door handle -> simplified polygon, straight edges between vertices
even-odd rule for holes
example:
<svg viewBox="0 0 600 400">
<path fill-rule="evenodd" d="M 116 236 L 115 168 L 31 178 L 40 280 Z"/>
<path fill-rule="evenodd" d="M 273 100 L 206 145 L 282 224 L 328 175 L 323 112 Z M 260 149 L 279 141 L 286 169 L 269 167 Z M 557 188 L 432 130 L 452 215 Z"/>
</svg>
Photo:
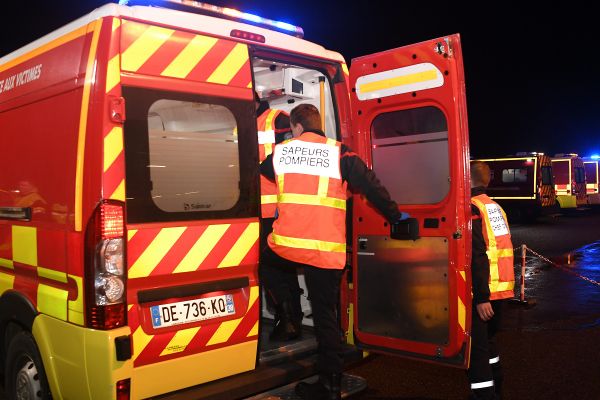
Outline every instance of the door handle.
<svg viewBox="0 0 600 400">
<path fill-rule="evenodd" d="M 390 238 L 397 240 L 415 240 L 419 239 L 419 224 L 418 219 L 414 218 L 410 218 L 403 220 L 390 225 Z"/>
</svg>

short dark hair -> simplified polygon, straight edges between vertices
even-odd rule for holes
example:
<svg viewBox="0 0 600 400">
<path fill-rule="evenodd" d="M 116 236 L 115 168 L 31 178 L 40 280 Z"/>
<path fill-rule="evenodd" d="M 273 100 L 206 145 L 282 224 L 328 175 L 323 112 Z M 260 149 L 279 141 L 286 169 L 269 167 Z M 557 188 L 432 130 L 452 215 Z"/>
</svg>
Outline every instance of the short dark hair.
<svg viewBox="0 0 600 400">
<path fill-rule="evenodd" d="M 322 130 L 321 121 L 321 117 L 318 109 L 314 105 L 310 104 L 300 104 L 290 111 L 290 121 L 293 126 L 299 123 L 302 125 L 305 131 L 318 130 Z"/>
<path fill-rule="evenodd" d="M 481 186 L 486 187 L 488 186 L 491 179 L 491 175 L 489 166 L 484 162 L 480 161 L 476 161 L 471 163 L 470 168 L 471 174 L 471 178 L 472 182 L 475 187 Z"/>
</svg>

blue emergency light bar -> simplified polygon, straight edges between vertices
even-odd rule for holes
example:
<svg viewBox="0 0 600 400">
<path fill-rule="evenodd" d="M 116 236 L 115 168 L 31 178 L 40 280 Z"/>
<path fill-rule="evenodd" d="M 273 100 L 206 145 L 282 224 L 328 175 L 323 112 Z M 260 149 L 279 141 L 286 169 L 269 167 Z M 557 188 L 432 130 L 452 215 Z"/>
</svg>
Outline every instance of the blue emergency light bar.
<svg viewBox="0 0 600 400">
<path fill-rule="evenodd" d="M 305 35 L 302 28 L 285 22 L 273 20 L 261 17 L 257 15 L 240 11 L 235 9 L 217 6 L 206 3 L 190 0 L 144 0 L 119 0 L 119 5 L 141 5 L 180 9 L 184 7 L 186 11 L 196 12 L 196 13 L 221 17 L 254 24 L 269 29 L 281 31 L 295 36 L 301 38 Z"/>
<path fill-rule="evenodd" d="M 600 159 L 600 155 L 596 154 L 593 155 L 592 154 L 590 158 L 594 160 L 596 160 Z"/>
</svg>

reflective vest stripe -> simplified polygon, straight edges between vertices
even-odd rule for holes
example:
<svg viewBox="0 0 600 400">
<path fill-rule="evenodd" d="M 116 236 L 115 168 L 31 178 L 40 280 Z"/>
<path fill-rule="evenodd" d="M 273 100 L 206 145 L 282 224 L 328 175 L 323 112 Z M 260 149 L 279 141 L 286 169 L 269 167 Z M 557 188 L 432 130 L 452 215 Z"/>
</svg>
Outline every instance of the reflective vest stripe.
<svg viewBox="0 0 600 400">
<path fill-rule="evenodd" d="M 277 195 L 261 195 L 261 204 L 273 204 L 277 203 Z"/>
<path fill-rule="evenodd" d="M 274 244 L 295 248 L 313 250 L 331 252 L 342 253 L 346 253 L 346 243 L 339 243 L 309 239 L 295 238 L 283 236 L 273 233 L 272 236 Z"/>
<path fill-rule="evenodd" d="M 346 210 L 346 200 L 334 198 L 326 197 L 322 197 L 318 195 L 310 195 L 300 194 L 286 193 L 278 196 L 278 202 L 288 204 L 297 204 L 310 205 L 323 206 L 341 209 L 342 210 Z"/>
</svg>

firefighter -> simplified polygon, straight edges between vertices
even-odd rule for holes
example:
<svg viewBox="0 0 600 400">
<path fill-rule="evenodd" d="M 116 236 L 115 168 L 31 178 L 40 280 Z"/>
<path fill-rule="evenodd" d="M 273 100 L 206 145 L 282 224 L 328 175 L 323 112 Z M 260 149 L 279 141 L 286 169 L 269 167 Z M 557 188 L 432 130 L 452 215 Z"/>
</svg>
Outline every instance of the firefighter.
<svg viewBox="0 0 600 400">
<path fill-rule="evenodd" d="M 263 161 L 272 151 L 274 145 L 292 137 L 289 120 L 289 114 L 281 110 L 271 109 L 268 102 L 262 100 L 256 91 L 254 92 L 259 148 L 259 162 Z M 260 244 L 261 254 L 267 247 L 267 237 L 271 233 L 276 210 L 276 201 L 277 189 L 274 183 L 261 175 L 260 179 L 261 197 L 261 227 Z M 289 325 L 281 324 L 274 297 L 267 289 L 267 307 L 275 310 L 274 321 L 275 327 L 270 335 L 270 339 L 276 341 L 284 341 L 296 338 L 300 334 L 300 329 L 295 329 Z M 301 307 L 293 310 L 294 317 L 294 327 L 301 325 L 302 315 Z M 301 292 L 297 282 L 296 272 L 294 270 L 287 278 L 296 282 L 294 294 L 299 297 Z M 264 274 L 269 274 L 269 269 L 263 268 L 265 258 L 261 256 L 261 280 L 270 281 Z"/>
<path fill-rule="evenodd" d="M 500 325 L 504 299 L 513 298 L 514 282 L 513 249 L 506 215 L 500 206 L 484 193 L 490 181 L 490 167 L 483 162 L 473 162 L 471 166 L 472 250 L 472 283 L 473 301 L 471 358 L 468 376 L 470 382 L 472 399 L 501 399 L 502 373 L 495 337 Z"/>
<path fill-rule="evenodd" d="M 278 216 L 273 225 L 273 231 L 268 238 L 268 267 L 274 269 L 273 276 L 278 273 L 287 274 L 290 266 L 303 268 L 312 308 L 315 333 L 318 345 L 318 362 L 319 380 L 313 384 L 301 383 L 296 386 L 296 392 L 302 399 L 327 400 L 340 399 L 340 388 L 342 367 L 341 348 L 341 336 L 337 316 L 337 308 L 342 271 L 346 263 L 346 207 L 347 185 L 360 192 L 392 223 L 408 218 L 408 214 L 400 212 L 387 191 L 359 157 L 338 141 L 327 138 L 321 129 L 321 120 L 319 112 L 313 105 L 303 104 L 292 109 L 290 116 L 293 139 L 276 146 L 273 155 L 268 157 L 261 165 L 261 173 L 277 183 L 278 197 Z M 286 285 L 286 278 L 266 283 L 272 288 L 280 304 L 291 303 L 298 301 Z M 294 317 L 287 314 L 294 306 L 282 309 L 281 321 L 288 321 Z"/>
</svg>

